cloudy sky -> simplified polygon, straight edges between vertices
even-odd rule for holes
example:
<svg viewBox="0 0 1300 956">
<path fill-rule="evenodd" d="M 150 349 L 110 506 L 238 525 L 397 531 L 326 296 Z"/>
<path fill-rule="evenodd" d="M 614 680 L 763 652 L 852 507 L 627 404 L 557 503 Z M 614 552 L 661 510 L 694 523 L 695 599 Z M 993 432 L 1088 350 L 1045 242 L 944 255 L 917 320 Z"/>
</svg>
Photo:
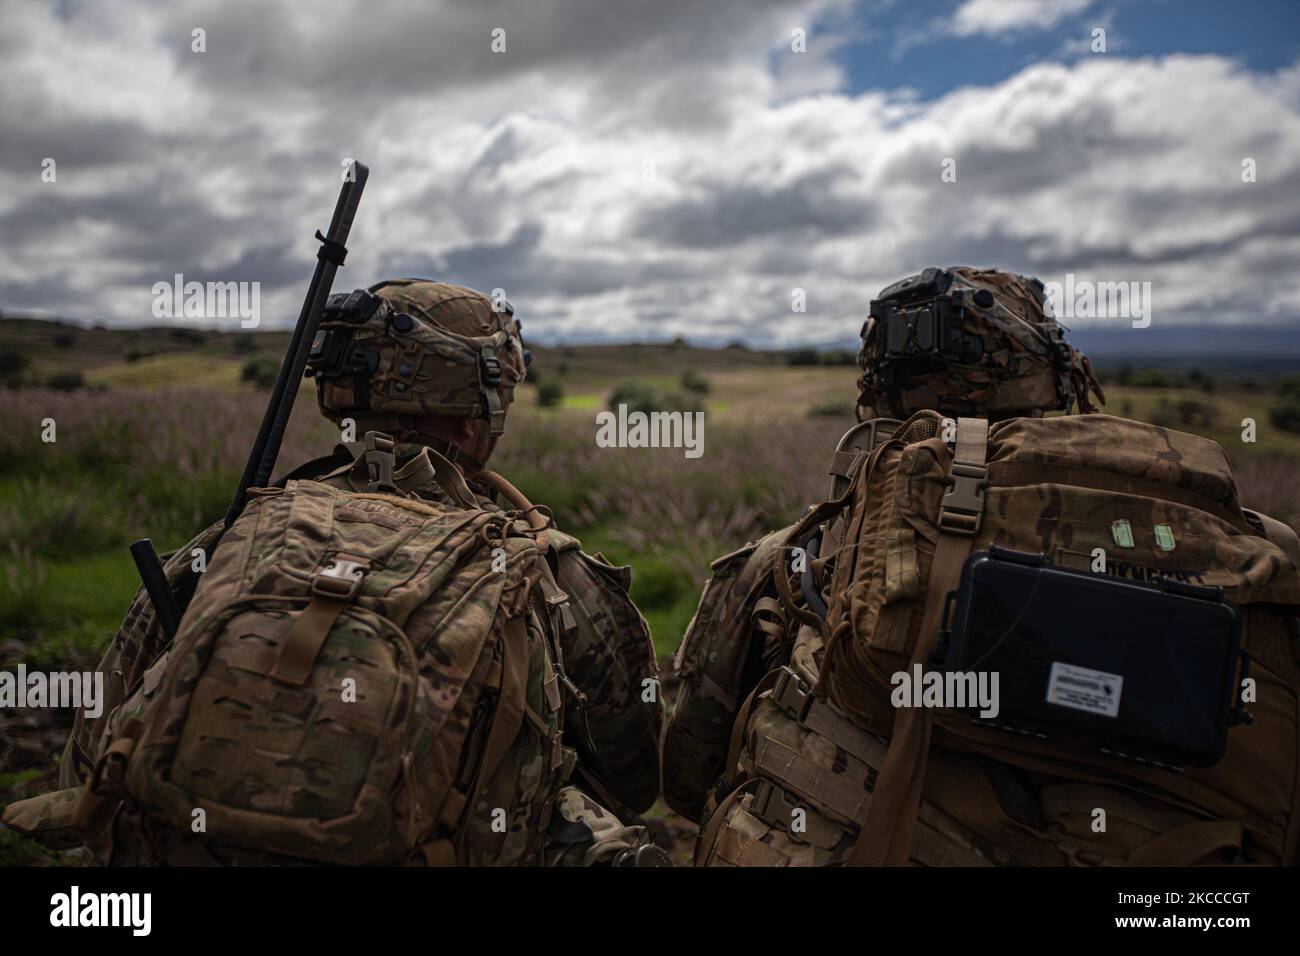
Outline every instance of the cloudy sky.
<svg viewBox="0 0 1300 956">
<path fill-rule="evenodd" d="M 1154 324 L 1300 326 L 1300 9 L 1296 0 L 884 0 L 529 0 L 525 2 L 176 0 L 0 0 L 0 310 L 36 310 L 123 325 L 152 323 L 153 284 L 181 272 L 187 281 L 260 281 L 264 325 L 292 322 L 348 156 L 373 168 L 337 289 L 413 274 L 506 292 L 534 339 L 665 339 L 781 345 L 851 340 L 873 294 L 892 280 L 931 264 L 1002 265 L 1052 280 L 1151 281 Z M 793 289 L 806 290 L 806 312 L 791 311 Z M 56 181 L 42 180 L 45 159 L 55 159 Z M 193 51 L 197 28 L 205 31 L 206 51 Z M 1242 182 L 1248 158 L 1256 181 Z"/>
</svg>

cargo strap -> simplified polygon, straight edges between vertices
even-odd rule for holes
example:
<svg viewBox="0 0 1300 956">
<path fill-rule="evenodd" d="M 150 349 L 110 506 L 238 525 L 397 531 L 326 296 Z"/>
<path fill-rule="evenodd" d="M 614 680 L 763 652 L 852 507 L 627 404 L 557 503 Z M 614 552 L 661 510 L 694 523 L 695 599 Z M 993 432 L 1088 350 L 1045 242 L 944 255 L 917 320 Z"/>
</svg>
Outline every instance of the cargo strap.
<svg viewBox="0 0 1300 956">
<path fill-rule="evenodd" d="M 909 670 L 918 664 L 924 667 L 937 643 L 942 614 L 948 592 L 956 588 L 963 565 L 981 525 L 987 469 L 988 422 L 980 419 L 958 418 L 948 487 L 941 501 L 936 544 L 929 577 L 925 608 Z M 905 865 L 908 861 L 920 800 L 934 719 L 932 708 L 899 708 L 895 715 L 892 735 L 875 793 L 848 863 L 856 866 Z"/>
<path fill-rule="evenodd" d="M 359 594 L 364 577 L 370 568 L 367 559 L 353 555 L 339 554 L 334 556 L 326 567 L 316 572 L 311 579 L 311 600 L 294 621 L 278 655 L 275 665 L 269 676 L 276 681 L 297 686 L 305 685 L 327 636 L 345 607 Z"/>
<path fill-rule="evenodd" d="M 130 718 L 96 762 L 92 772 L 78 796 L 73 818 L 76 826 L 84 837 L 98 832 L 109 824 L 125 791 L 125 778 L 127 769 L 143 729 L 143 722 L 137 718 Z"/>
<path fill-rule="evenodd" d="M 731 789 L 739 775 L 739 758 L 751 715 L 761 695 L 775 684 L 780 672 L 776 670 L 768 673 L 760 680 L 742 704 L 733 723 L 722 773 L 722 785 L 724 789 Z"/>
</svg>

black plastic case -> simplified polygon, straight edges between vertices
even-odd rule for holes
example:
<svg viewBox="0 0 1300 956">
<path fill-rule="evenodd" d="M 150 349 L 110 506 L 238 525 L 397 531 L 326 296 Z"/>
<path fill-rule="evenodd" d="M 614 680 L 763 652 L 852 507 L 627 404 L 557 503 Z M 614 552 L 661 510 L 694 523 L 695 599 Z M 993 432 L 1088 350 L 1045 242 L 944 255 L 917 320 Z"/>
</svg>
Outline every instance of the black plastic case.
<svg viewBox="0 0 1300 956">
<path fill-rule="evenodd" d="M 943 620 L 952 620 L 940 649 L 944 671 L 998 672 L 1000 712 L 992 723 L 1045 735 L 1078 738 L 1108 752 L 1167 765 L 1211 766 L 1224 756 L 1229 725 L 1249 718 L 1240 699 L 1241 680 L 1247 675 L 1248 659 L 1240 644 L 1240 611 L 1220 590 L 1172 581 L 1146 583 L 1052 565 L 1043 557 L 995 547 L 973 554 L 965 563 L 959 588 L 949 595 Z"/>
</svg>

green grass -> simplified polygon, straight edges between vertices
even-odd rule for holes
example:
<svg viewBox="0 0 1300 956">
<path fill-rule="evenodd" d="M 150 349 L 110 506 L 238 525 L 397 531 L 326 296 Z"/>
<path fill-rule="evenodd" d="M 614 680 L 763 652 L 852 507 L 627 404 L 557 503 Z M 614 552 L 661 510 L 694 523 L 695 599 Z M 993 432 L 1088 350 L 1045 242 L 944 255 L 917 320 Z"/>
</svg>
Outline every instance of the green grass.
<svg viewBox="0 0 1300 956">
<path fill-rule="evenodd" d="M 596 393 L 584 393 L 580 394 L 566 394 L 562 399 L 561 407 L 567 410 L 592 411 L 600 410 L 603 406 L 603 396 Z"/>
<path fill-rule="evenodd" d="M 217 358 L 191 353 L 168 353 L 142 358 L 136 361 L 103 366 L 87 373 L 87 384 L 116 388 L 152 389 L 178 386 L 235 389 L 249 387 L 240 380 L 242 361 L 233 359 Z"/>
<path fill-rule="evenodd" d="M 26 642 L 25 662 L 33 665 L 50 666 L 72 659 L 95 659 L 101 654 L 119 625 L 139 586 L 139 579 L 128 553 L 123 548 L 104 551 L 73 560 L 43 562 L 44 580 L 37 592 L 34 610 L 24 613 L 16 602 L 8 585 L 0 595 L 0 638 L 15 638 Z"/>
<path fill-rule="evenodd" d="M 535 348 L 541 380 L 559 382 L 566 391 L 559 408 L 537 410 L 535 389 L 524 387 L 492 464 L 531 498 L 552 508 L 559 526 L 633 571 L 633 597 L 651 625 L 656 648 L 665 657 L 674 650 L 695 608 L 710 559 L 791 520 L 803 506 L 826 494 L 825 462 L 835 441 L 849 425 L 856 368 L 788 365 L 780 355 L 736 349 L 706 350 L 660 344 Z M 0 392 L 0 418 L 13 425 L 0 435 L 0 537 L 19 546 L 0 553 L 0 636 L 23 640 L 30 658 L 53 660 L 64 654 L 93 654 L 114 631 L 138 586 L 125 546 L 136 537 L 151 536 L 160 547 L 174 546 L 224 512 L 267 396 L 239 381 L 240 366 L 252 351 L 236 351 L 234 337 L 209 334 L 201 344 L 186 344 L 164 330 L 126 333 L 79 329 L 72 348 L 57 348 L 49 326 L 5 321 L 0 345 L 24 349 L 40 372 L 80 366 L 103 391 L 62 394 L 36 389 Z M 1225 378 L 1214 389 L 1109 387 L 1108 412 L 1207 434 L 1221 443 L 1240 472 L 1243 501 L 1286 520 L 1295 520 L 1294 463 L 1300 460 L 1300 438 L 1270 425 L 1274 388 L 1248 388 Z M 635 378 L 665 392 L 677 392 L 687 371 L 709 384 L 705 457 L 687 461 L 677 449 L 597 449 L 594 418 L 618 383 Z M 329 450 L 338 433 L 316 414 L 312 382 L 304 382 L 282 463 L 287 467 Z M 58 443 L 41 444 L 39 424 L 47 414 L 58 421 Z M 1188 401 L 1199 402 L 1211 420 L 1194 425 L 1182 420 Z M 256 354 L 275 354 L 284 335 L 256 336 Z M 1258 441 L 1242 443 L 1240 421 L 1250 416 L 1258 423 Z M 162 347 L 162 353 L 126 363 L 128 347 Z M 836 411 L 811 417 L 810 409 Z"/>
</svg>

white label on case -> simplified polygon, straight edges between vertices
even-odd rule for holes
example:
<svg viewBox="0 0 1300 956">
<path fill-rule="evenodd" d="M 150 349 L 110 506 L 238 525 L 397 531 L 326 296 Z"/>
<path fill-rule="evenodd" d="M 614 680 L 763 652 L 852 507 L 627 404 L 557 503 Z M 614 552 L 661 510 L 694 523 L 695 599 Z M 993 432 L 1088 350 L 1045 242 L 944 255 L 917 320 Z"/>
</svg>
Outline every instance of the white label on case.
<svg viewBox="0 0 1300 956">
<path fill-rule="evenodd" d="M 1053 662 L 1050 673 L 1046 699 L 1049 703 L 1112 718 L 1118 716 L 1123 680 L 1122 676 L 1075 666 L 1059 662 Z"/>
</svg>

